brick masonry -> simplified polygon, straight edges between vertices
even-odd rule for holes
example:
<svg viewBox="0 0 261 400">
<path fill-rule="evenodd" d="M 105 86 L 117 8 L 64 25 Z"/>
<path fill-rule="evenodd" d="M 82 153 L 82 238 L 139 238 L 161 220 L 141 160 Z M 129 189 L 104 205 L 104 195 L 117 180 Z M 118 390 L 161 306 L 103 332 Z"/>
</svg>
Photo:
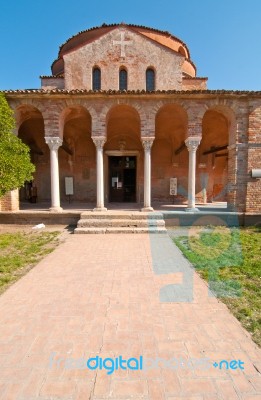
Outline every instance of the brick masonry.
<svg viewBox="0 0 261 400">
<path fill-rule="evenodd" d="M 145 90 L 145 78 L 146 70 L 149 66 L 156 69 L 156 86 L 158 90 L 167 89 L 182 89 L 182 75 L 181 66 L 184 60 L 183 56 L 164 48 L 162 45 L 156 44 L 136 33 L 125 29 L 116 29 L 92 42 L 64 55 L 65 71 L 65 89 L 92 89 L 92 70 L 95 65 L 101 69 L 101 85 L 104 90 L 108 90 L 112 88 L 119 88 L 119 69 L 122 67 L 126 68 L 128 75 L 128 89 L 133 90 L 138 89 Z M 114 43 L 121 41 L 121 34 L 123 34 L 126 44 L 125 48 L 126 56 L 121 56 L 121 46 Z M 142 54 L 139 49 L 143 49 Z"/>
<path fill-rule="evenodd" d="M 186 148 L 177 151 L 188 136 L 201 136 L 201 143 L 197 151 L 196 194 L 198 201 L 227 201 L 234 210 L 247 213 L 260 213 L 260 197 L 261 181 L 251 177 L 251 170 L 260 168 L 261 124 L 261 92 L 206 91 L 206 78 L 197 78 L 187 48 L 168 35 L 144 29 L 135 29 L 122 24 L 112 28 L 99 28 L 83 42 L 80 42 L 81 34 L 61 47 L 59 58 L 54 67 L 59 66 L 61 73 L 59 77 L 42 77 L 42 91 L 10 91 L 6 93 L 9 104 L 15 111 L 18 135 L 26 142 L 34 142 L 43 155 L 33 154 L 33 161 L 36 166 L 35 183 L 38 189 L 39 201 L 50 201 L 50 178 L 49 149 L 44 140 L 44 136 L 60 136 L 73 154 L 59 149 L 61 199 L 65 201 L 64 180 L 65 176 L 73 176 L 75 184 L 75 200 L 86 202 L 95 202 L 96 192 L 96 156 L 92 136 L 105 136 L 104 156 L 105 176 L 105 200 L 108 200 L 108 152 L 120 150 L 120 143 L 124 143 L 124 150 L 137 153 L 137 201 L 143 201 L 143 152 L 141 137 L 155 137 L 152 149 L 152 201 L 170 202 L 169 189 L 169 179 L 174 176 L 178 178 L 178 194 L 176 201 L 185 202 L 187 197 L 188 153 Z M 144 93 L 146 70 L 149 66 L 155 70 L 157 92 Z M 119 70 L 122 66 L 128 71 L 128 89 L 134 92 L 119 93 Z M 101 70 L 101 92 L 92 92 L 92 70 L 97 65 Z M 204 154 L 213 147 L 218 147 L 228 145 L 228 151 Z M 15 210 L 17 205 L 2 199 L 2 208 Z M 114 42 L 123 39 L 126 43 L 122 53 L 120 45 Z"/>
<path fill-rule="evenodd" d="M 1 399 L 32 399 L 36 400 L 51 399 L 122 399 L 167 400 L 234 399 L 241 400 L 260 399 L 260 349 L 252 342 L 250 334 L 246 332 L 224 304 L 209 294 L 208 286 L 189 265 L 167 235 L 159 235 L 155 238 L 137 234 L 127 238 L 123 235 L 104 235 L 102 241 L 98 235 L 89 235 L 87 241 L 85 235 L 66 235 L 62 243 L 21 279 L 0 296 L 1 382 Z M 144 370 L 117 370 L 109 376 L 106 370 L 80 369 L 74 361 L 98 356 L 103 358 L 110 357 L 115 358 L 121 355 L 125 359 L 132 357 L 165 360 L 170 364 Z M 236 369 L 214 368 L 213 363 L 224 359 L 244 361 L 244 370 Z M 58 358 L 72 360 L 67 368 L 64 361 L 58 364 Z M 174 301 L 163 297 L 164 293 L 174 297 Z M 204 367 L 207 358 L 211 361 L 208 369 Z M 56 361 L 52 364 L 52 352 Z"/>
<path fill-rule="evenodd" d="M 2 212 L 9 211 L 18 211 L 19 209 L 19 194 L 17 189 L 9 192 L 4 196 L 1 198 L 0 203 L 0 211 L 4 211 Z"/>
</svg>

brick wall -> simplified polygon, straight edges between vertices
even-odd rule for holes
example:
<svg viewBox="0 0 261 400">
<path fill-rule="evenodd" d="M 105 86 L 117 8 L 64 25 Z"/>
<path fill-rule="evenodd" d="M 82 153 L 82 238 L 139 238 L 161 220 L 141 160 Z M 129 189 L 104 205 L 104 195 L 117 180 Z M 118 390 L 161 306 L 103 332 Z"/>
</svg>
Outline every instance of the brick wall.
<svg viewBox="0 0 261 400">
<path fill-rule="evenodd" d="M 215 186 L 226 185 L 227 178 L 227 194 L 229 204 L 238 212 L 260 213 L 260 180 L 251 178 L 251 169 L 260 168 L 261 124 L 261 99 L 250 95 L 244 98 L 236 95 L 230 97 L 221 94 L 214 97 L 208 94 L 190 94 L 154 95 L 74 95 L 8 95 L 8 100 L 14 109 L 22 105 L 36 107 L 41 113 L 44 123 L 44 133 L 31 129 L 35 135 L 69 137 L 75 141 L 75 154 L 73 159 L 61 149 L 59 151 L 61 195 L 64 200 L 64 176 L 74 176 L 77 200 L 88 201 L 95 201 L 96 191 L 96 171 L 95 150 L 90 136 L 105 136 L 109 134 L 108 127 L 112 125 L 111 132 L 115 134 L 115 145 L 109 139 L 104 149 L 118 150 L 119 135 L 131 137 L 135 134 L 137 145 L 130 149 L 140 151 L 139 187 L 142 199 L 143 175 L 143 149 L 139 138 L 149 136 L 156 136 L 152 151 L 152 193 L 155 199 L 169 200 L 169 177 L 178 177 L 178 182 L 187 192 L 188 152 L 186 148 L 178 157 L 172 154 L 180 145 L 178 138 L 183 140 L 190 135 L 200 136 L 204 134 L 205 138 L 197 153 L 197 198 L 202 199 L 202 176 L 209 176 L 207 194 L 210 201 Z M 38 188 L 39 200 L 50 200 L 50 174 L 49 149 L 43 140 L 35 140 L 45 155 L 35 155 L 36 170 L 35 181 Z M 217 158 L 214 166 L 211 155 L 203 157 L 203 151 L 216 144 L 221 145 L 229 141 L 228 158 L 228 171 L 225 177 L 225 158 Z M 69 129 L 66 135 L 64 125 L 72 110 L 76 110 Z M 82 111 L 78 110 L 84 110 L 89 114 L 88 121 L 79 123 L 77 119 Z M 211 124 L 205 125 L 204 119 L 207 110 L 216 110 L 210 118 Z M 155 124 L 159 110 L 163 110 L 160 132 Z M 132 119 L 124 123 L 122 111 L 128 113 L 131 109 Z M 219 132 L 227 130 L 228 138 L 224 142 Z M 129 141 L 125 139 L 127 151 Z M 109 123 L 111 115 L 114 124 Z M 118 112 L 111 112 L 118 107 Z M 10 204 L 9 209 L 16 206 Z M 29 128 L 30 118 L 27 122 Z M 204 125 L 209 129 L 204 130 Z M 122 121 L 118 125 L 117 120 Z"/>
<path fill-rule="evenodd" d="M 137 33 L 124 29 L 116 29 L 98 39 L 65 55 L 64 54 L 65 68 L 65 89 L 92 89 L 92 70 L 94 66 L 98 66 L 101 70 L 101 89 L 106 90 L 112 89 L 119 90 L 119 69 L 124 66 L 128 72 L 128 90 L 145 90 L 146 86 L 146 70 L 149 66 L 155 69 L 156 85 L 156 90 L 169 89 L 175 89 L 180 90 L 182 87 L 182 70 L 181 68 L 185 58 L 181 55 L 150 40 L 146 39 Z M 121 57 L 121 47 L 112 43 L 121 39 L 121 33 L 124 33 L 124 40 L 129 43 L 125 48 L 127 57 Z"/>
<path fill-rule="evenodd" d="M 183 76 L 182 83 L 182 90 L 206 90 L 207 88 L 207 78 L 184 78 Z"/>
<path fill-rule="evenodd" d="M 45 77 L 41 77 L 41 88 L 45 90 L 49 90 L 57 88 L 58 89 L 64 89 L 64 78 L 57 78 Z"/>
<path fill-rule="evenodd" d="M 246 205 L 246 212 L 251 213 L 261 213 L 261 179 L 253 178 L 251 177 L 251 173 L 252 169 L 261 169 L 261 108 L 260 103 L 256 102 L 252 102 L 251 107 L 251 111 L 249 117 L 248 144 L 248 160 L 247 168 L 248 180 L 247 184 Z"/>
<path fill-rule="evenodd" d="M 19 209 L 19 194 L 18 189 L 17 189 L 7 193 L 6 195 L 1 198 L 0 199 L 0 211 L 18 211 Z"/>
</svg>

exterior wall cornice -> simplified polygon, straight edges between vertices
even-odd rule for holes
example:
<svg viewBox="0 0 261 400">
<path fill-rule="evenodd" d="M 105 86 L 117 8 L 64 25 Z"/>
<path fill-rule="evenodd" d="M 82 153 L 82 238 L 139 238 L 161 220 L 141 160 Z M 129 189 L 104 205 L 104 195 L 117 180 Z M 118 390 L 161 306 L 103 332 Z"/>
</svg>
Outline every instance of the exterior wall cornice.
<svg viewBox="0 0 261 400">
<path fill-rule="evenodd" d="M 79 97 L 108 98 L 106 97 L 123 98 L 133 98 L 135 97 L 147 99 L 164 98 L 168 99 L 171 98 L 201 98 L 218 99 L 224 99 L 229 98 L 244 99 L 261 98 L 261 91 L 240 91 L 218 90 L 182 90 L 178 91 L 174 90 L 164 91 L 166 90 L 152 92 L 140 91 L 116 91 L 112 90 L 104 91 L 73 90 L 57 89 L 50 90 L 32 89 L 26 90 L 5 90 L 0 92 L 4 93 L 8 98 L 19 97 L 28 98 L 32 97 L 49 98 Z"/>
</svg>

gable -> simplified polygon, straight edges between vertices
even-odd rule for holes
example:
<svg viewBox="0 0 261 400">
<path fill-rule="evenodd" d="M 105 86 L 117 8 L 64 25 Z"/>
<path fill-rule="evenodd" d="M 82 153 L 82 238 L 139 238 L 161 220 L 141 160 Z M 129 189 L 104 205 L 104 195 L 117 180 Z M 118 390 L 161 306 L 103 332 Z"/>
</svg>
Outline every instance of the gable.
<svg viewBox="0 0 261 400">
<path fill-rule="evenodd" d="M 127 27 L 118 27 L 98 38 L 69 52 L 63 56 L 65 65 L 65 85 L 66 89 L 73 89 L 78 88 L 87 89 L 91 89 L 92 68 L 96 66 L 100 68 L 102 73 L 102 89 L 106 90 L 113 89 L 118 89 L 118 72 L 120 67 L 125 67 L 128 72 L 128 87 L 130 90 L 135 89 L 145 89 L 144 76 L 148 67 L 152 67 L 160 78 L 158 82 L 157 89 L 177 89 L 181 88 L 182 72 L 182 64 L 184 63 L 185 57 L 141 34 L 133 31 Z"/>
</svg>

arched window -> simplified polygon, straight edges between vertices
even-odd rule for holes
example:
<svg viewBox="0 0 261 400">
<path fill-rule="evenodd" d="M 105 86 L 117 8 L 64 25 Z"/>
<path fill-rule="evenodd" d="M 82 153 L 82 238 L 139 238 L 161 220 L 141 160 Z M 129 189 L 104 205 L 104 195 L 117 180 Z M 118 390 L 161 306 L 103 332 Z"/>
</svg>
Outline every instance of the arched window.
<svg viewBox="0 0 261 400">
<path fill-rule="evenodd" d="M 146 71 L 146 91 L 154 91 L 155 89 L 155 72 L 152 68 L 148 68 Z"/>
<path fill-rule="evenodd" d="M 128 78 L 127 74 L 127 70 L 123 68 L 121 68 L 119 72 L 119 90 L 127 90 L 127 82 Z"/>
<path fill-rule="evenodd" d="M 92 80 L 92 89 L 95 90 L 100 90 L 101 88 L 101 72 L 100 68 L 96 67 L 94 69 L 93 67 Z"/>
</svg>

